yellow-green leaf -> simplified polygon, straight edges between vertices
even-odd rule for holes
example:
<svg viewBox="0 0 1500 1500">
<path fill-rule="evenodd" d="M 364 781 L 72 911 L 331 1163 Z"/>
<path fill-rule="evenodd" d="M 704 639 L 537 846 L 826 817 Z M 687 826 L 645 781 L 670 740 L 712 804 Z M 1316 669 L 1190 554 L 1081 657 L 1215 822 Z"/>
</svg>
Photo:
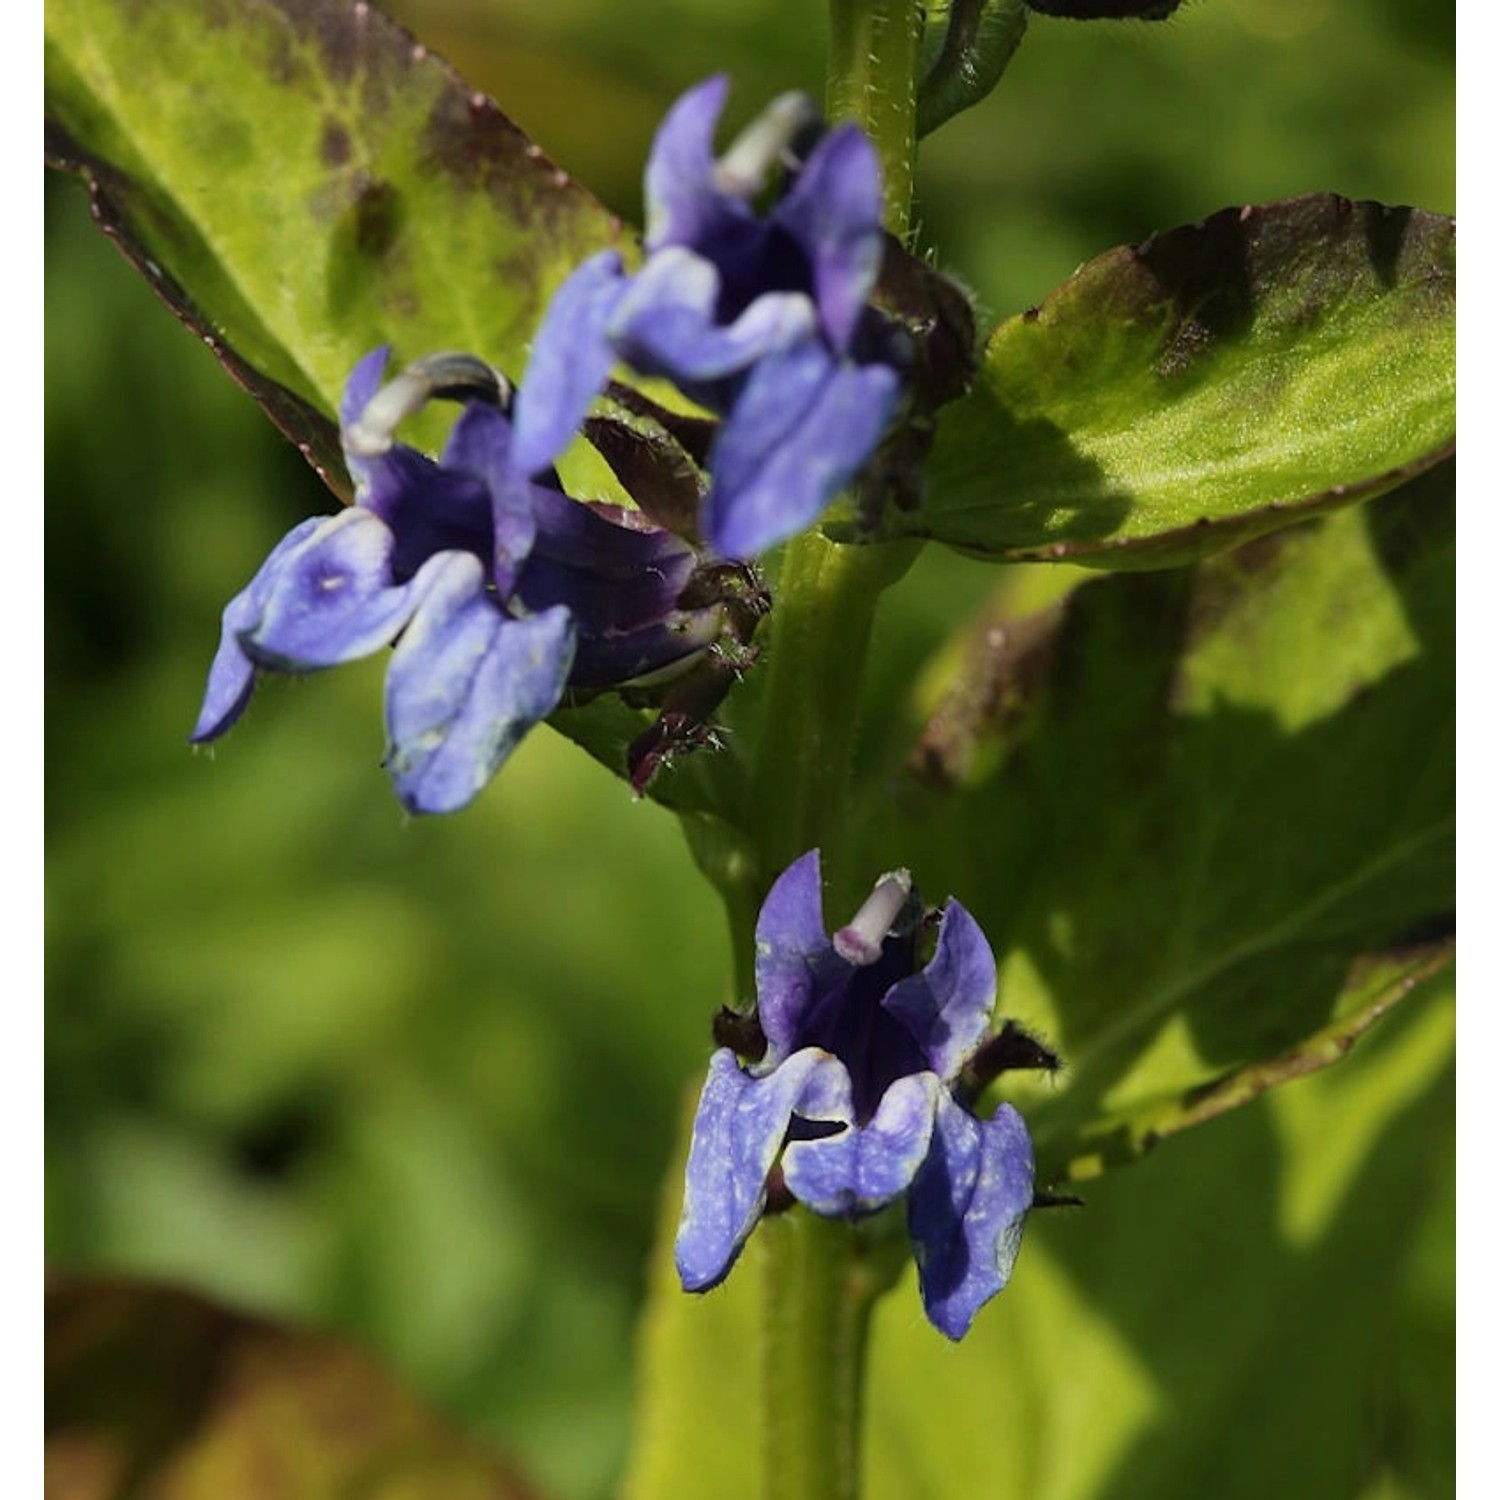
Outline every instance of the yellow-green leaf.
<svg viewBox="0 0 1500 1500">
<path fill-rule="evenodd" d="M 990 340 L 974 391 L 942 414 L 923 507 L 895 522 L 901 529 L 994 558 L 1064 560 L 1113 569 L 1175 565 L 1387 490 L 1442 458 L 1454 444 L 1454 223 L 1445 217 L 1322 194 L 1254 208 L 1233 209 L 1093 259 L 1038 306 L 1001 324 Z"/>
</svg>

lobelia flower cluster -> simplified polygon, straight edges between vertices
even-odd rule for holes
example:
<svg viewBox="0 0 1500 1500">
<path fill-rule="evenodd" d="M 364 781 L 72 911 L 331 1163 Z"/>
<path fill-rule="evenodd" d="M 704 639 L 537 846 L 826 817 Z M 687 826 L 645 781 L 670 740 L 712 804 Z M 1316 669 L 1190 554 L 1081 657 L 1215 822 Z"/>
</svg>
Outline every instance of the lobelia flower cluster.
<svg viewBox="0 0 1500 1500">
<path fill-rule="evenodd" d="M 706 739 L 695 720 L 727 690 L 762 607 L 757 584 L 733 565 L 808 527 L 867 462 L 893 414 L 901 382 L 883 352 L 900 347 L 890 324 L 868 304 L 883 255 L 879 166 L 871 142 L 852 124 L 822 135 L 800 166 L 792 148 L 817 125 L 811 102 L 793 94 L 778 100 L 716 161 L 711 146 L 728 83 L 717 76 L 680 98 L 659 130 L 645 174 L 649 216 L 644 267 L 628 276 L 614 251 L 591 258 L 560 288 L 535 339 L 524 386 L 507 411 L 508 386 L 472 355 L 433 355 L 381 388 L 387 351 L 369 354 L 351 374 L 341 407 L 340 436 L 356 492 L 353 508 L 294 527 L 227 609 L 193 742 L 215 740 L 245 711 L 258 671 L 306 673 L 394 647 L 386 682 L 387 764 L 402 802 L 415 813 L 452 811 L 473 799 L 530 729 L 574 690 L 595 691 L 660 680 L 719 650 L 719 681 L 631 751 L 632 780 L 641 788 L 680 732 L 684 746 Z M 641 512 L 583 503 L 564 496 L 552 466 L 621 359 L 643 375 L 663 377 L 723 419 L 710 450 L 703 513 L 675 533 L 650 523 L 651 497 L 638 494 Z M 438 463 L 393 439 L 398 424 L 434 395 L 466 404 Z M 778 165 L 786 170 L 782 196 L 764 217 L 751 204 Z"/>
<path fill-rule="evenodd" d="M 517 410 L 516 447 L 524 468 L 539 470 L 563 449 L 617 361 L 645 376 L 661 376 L 724 420 L 713 445 L 703 534 L 720 557 L 748 559 L 811 525 L 868 460 L 895 410 L 899 392 L 891 323 L 868 304 L 883 260 L 882 193 L 878 159 L 870 140 L 852 123 L 837 127 L 818 140 L 769 214 L 758 216 L 752 202 L 818 117 L 810 101 L 796 93 L 777 99 L 716 161 L 712 144 L 728 83 L 721 75 L 691 89 L 672 107 L 658 132 L 645 174 L 647 262 L 630 276 L 614 250 L 593 256 L 561 287 L 536 338 Z"/>
<path fill-rule="evenodd" d="M 193 742 L 211 741 L 232 726 L 250 701 L 257 671 L 307 672 L 364 657 L 394 643 L 384 688 L 389 770 L 402 803 L 418 814 L 453 811 L 472 800 L 531 728 L 557 706 L 565 690 L 606 688 L 686 666 L 734 626 L 740 598 L 732 583 L 685 542 L 628 510 L 570 500 L 555 483 L 525 480 L 510 462 L 511 429 L 495 372 L 467 355 L 440 355 L 421 361 L 381 388 L 387 353 L 382 347 L 360 362 L 348 382 L 341 410 L 341 436 L 357 499 L 349 510 L 300 523 L 277 545 L 248 586 L 228 604 Z M 466 402 L 439 463 L 394 440 L 395 426 L 438 393 Z"/>
<path fill-rule="evenodd" d="M 937 1329 L 956 1341 L 966 1333 L 980 1307 L 1007 1284 L 1033 1197 L 1033 1155 L 1026 1127 L 1013 1107 L 1002 1103 L 989 1119 L 973 1114 L 967 1091 L 983 1082 L 970 1069 L 987 1044 L 1019 1036 L 1022 1057 L 1008 1066 L 1056 1067 L 1055 1057 L 1015 1029 L 990 1037 L 998 977 L 992 951 L 977 923 L 955 899 L 943 908 L 933 958 L 918 969 L 918 942 L 925 916 L 905 871 L 884 875 L 853 920 L 829 938 L 824 927 L 819 853 L 815 849 L 791 865 L 775 882 L 761 909 L 756 932 L 757 1056 L 743 1063 L 732 1045 L 714 1052 L 694 1123 L 675 1258 L 685 1290 L 708 1291 L 725 1278 L 767 1205 L 770 1182 L 819 1215 L 850 1219 L 872 1215 L 903 1196 L 926 1314 Z"/>
<path fill-rule="evenodd" d="M 475 797 L 531 728 L 571 695 L 685 680 L 630 755 L 638 790 L 675 745 L 701 741 L 704 721 L 744 662 L 765 598 L 749 560 L 812 524 L 870 460 L 903 394 L 897 366 L 914 370 L 909 337 L 870 303 L 883 256 L 880 171 L 872 143 L 852 124 L 819 135 L 811 103 L 793 94 L 777 100 L 716 160 L 712 145 L 728 84 L 718 76 L 684 94 L 661 125 L 647 167 L 646 261 L 630 275 L 614 251 L 590 258 L 563 284 L 544 318 L 519 392 L 472 354 L 430 355 L 386 382 L 386 347 L 356 365 L 340 403 L 340 436 L 356 499 L 350 509 L 296 525 L 227 608 L 193 741 L 215 740 L 245 712 L 260 671 L 307 673 L 392 648 L 385 684 L 386 762 L 402 804 L 418 814 L 454 811 Z M 969 1106 L 994 1047 L 995 960 L 979 927 L 956 900 L 944 908 L 930 962 L 917 966 L 927 918 L 904 872 L 884 876 L 853 921 L 830 938 L 823 928 L 819 855 L 811 851 L 778 878 L 759 915 L 752 1043 L 715 1052 L 696 1118 L 675 1260 L 685 1289 L 703 1292 L 722 1281 L 775 1191 L 827 1217 L 863 1218 L 903 1197 L 928 1318 L 955 1340 L 1008 1278 L 1033 1194 L 1031 1140 L 1011 1106 L 980 1119 Z M 720 420 L 705 458 L 709 477 L 697 516 L 649 490 L 651 468 L 616 462 L 627 427 L 586 428 L 640 505 L 636 511 L 568 497 L 553 467 L 621 361 L 643 376 L 664 378 Z M 397 427 L 435 397 L 463 405 L 439 461 L 395 440 Z M 1025 1037 L 1020 1059 L 992 1066 L 1056 1066 L 1052 1056 Z M 755 208 L 779 168 L 781 192 L 765 214 Z"/>
</svg>

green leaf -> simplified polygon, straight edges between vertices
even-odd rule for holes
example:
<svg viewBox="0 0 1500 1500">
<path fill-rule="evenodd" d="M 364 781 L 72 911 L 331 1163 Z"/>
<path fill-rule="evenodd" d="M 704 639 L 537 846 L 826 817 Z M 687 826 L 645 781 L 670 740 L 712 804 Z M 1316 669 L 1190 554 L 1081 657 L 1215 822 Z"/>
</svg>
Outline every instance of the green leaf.
<svg viewBox="0 0 1500 1500">
<path fill-rule="evenodd" d="M 894 520 L 894 527 L 998 559 L 1072 561 L 1114 570 L 1178 564 L 1382 492 L 1428 467 L 1451 450 L 1454 432 L 1454 227 L 1449 218 L 1324 194 L 1221 213 L 1092 260 L 1036 308 L 1002 323 L 992 336 L 974 392 L 941 416 L 924 507 Z"/>
<path fill-rule="evenodd" d="M 977 104 L 995 88 L 1024 36 L 1028 17 L 1022 0 L 949 0 L 926 7 L 922 43 L 922 73 L 918 94 L 917 135 L 926 136 L 957 114 Z"/>
<path fill-rule="evenodd" d="M 622 240 L 621 223 L 550 162 L 487 98 L 468 89 L 455 72 L 370 6 L 341 0 L 169 0 L 144 6 L 120 0 L 49 0 L 46 12 L 46 101 L 51 159 L 87 178 L 100 222 L 164 297 L 344 494 L 347 489 L 326 422 L 353 362 L 384 340 L 402 361 L 443 349 L 466 348 L 518 377 L 527 343 L 554 288 L 583 256 Z"/>
<path fill-rule="evenodd" d="M 340 1340 L 251 1319 L 180 1291 L 135 1282 L 63 1278 L 48 1290 L 46 1489 L 60 1500 L 112 1500 L 129 1495 L 171 1495 L 177 1500 L 221 1500 L 252 1495 L 264 1500 L 307 1500 L 355 1493 L 386 1500 L 534 1500 L 538 1494 L 510 1469 L 401 1390 L 370 1356 Z"/>
<path fill-rule="evenodd" d="M 1279 1494 L 1310 1500 L 1389 1482 L 1431 1494 L 1450 1460 L 1441 1418 L 1445 1303 L 1412 1285 L 1424 1204 L 1442 1191 L 1451 1144 L 1453 741 L 1452 465 L 1370 505 L 1262 539 L 1190 570 L 1090 579 L 1036 617 L 989 608 L 975 623 L 907 769 L 871 777 L 861 867 L 910 866 L 932 899 L 957 894 L 982 922 L 1001 958 L 1000 1009 L 1058 1046 L 1065 1071 L 1036 1084 L 1001 1081 L 1035 1131 L 1042 1181 L 1091 1176 L 1195 1125 L 1135 1167 L 1091 1182 L 1083 1213 L 1032 1216 L 1014 1279 L 957 1352 L 923 1322 L 911 1273 L 877 1312 L 868 1398 L 866 1468 L 870 1500 L 964 1491 L 1065 1500 Z M 640 1419 L 626 1500 L 749 1500 L 765 1491 L 753 1434 L 762 1376 L 742 1355 L 761 1323 L 761 1238 L 754 1235 L 726 1285 L 702 1298 L 680 1293 L 670 1262 L 681 1163 L 667 1190 L 642 1339 Z M 1451 1218 L 1431 1221 L 1441 1262 Z"/>
<path fill-rule="evenodd" d="M 1452 1295 L 1422 1309 L 1418 1259 L 1429 1236 L 1452 1267 L 1453 1007 L 1451 989 L 1439 980 L 1344 1066 L 1276 1093 L 1088 1189 L 1083 1210 L 1031 1215 L 1011 1285 L 982 1314 L 957 1355 L 915 1315 L 912 1277 L 877 1309 L 867 1423 L 868 1500 L 967 1493 L 1046 1500 L 1167 1500 L 1356 1497 L 1380 1477 L 1402 1477 L 1418 1495 L 1452 1494 Z M 1431 1438 L 1414 1429 L 1447 1387 L 1447 1430 Z M 1424 1311 L 1433 1335 L 1419 1343 L 1410 1327 Z"/>
<path fill-rule="evenodd" d="M 1002 958 L 1000 1011 L 1048 1039 L 1066 1064 L 1057 1080 L 1004 1082 L 1036 1134 L 1042 1180 L 1085 1177 L 1137 1155 L 1156 1139 L 1246 1101 L 1264 1088 L 1335 1060 L 1375 1019 L 1451 956 L 1454 818 L 1452 465 L 1373 505 L 1260 540 L 1189 570 L 1091 579 L 1040 616 L 1018 622 L 990 609 L 979 620 L 910 764 L 866 810 L 865 868 L 909 864 L 934 900 L 953 893 L 974 910 Z"/>
</svg>

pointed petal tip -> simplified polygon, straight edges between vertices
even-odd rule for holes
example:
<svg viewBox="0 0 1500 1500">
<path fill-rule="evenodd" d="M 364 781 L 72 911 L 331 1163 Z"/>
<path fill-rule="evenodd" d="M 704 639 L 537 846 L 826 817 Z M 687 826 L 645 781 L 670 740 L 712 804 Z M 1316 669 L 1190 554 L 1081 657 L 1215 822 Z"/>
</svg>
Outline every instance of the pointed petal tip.
<svg viewBox="0 0 1500 1500">
<path fill-rule="evenodd" d="M 687 1293 L 702 1294 L 712 1290 L 723 1282 L 733 1262 L 700 1264 L 694 1264 L 690 1257 L 692 1253 L 679 1246 L 674 1258 L 674 1263 L 682 1290 Z"/>
<path fill-rule="evenodd" d="M 345 384 L 340 404 L 340 423 L 343 428 L 353 427 L 366 406 L 380 388 L 391 352 L 391 344 L 383 342 L 359 359 L 354 366 Z"/>
<path fill-rule="evenodd" d="M 254 692 L 256 669 L 240 648 L 232 632 L 227 628 L 211 668 L 203 700 L 193 729 L 188 737 L 188 743 L 195 746 L 215 741 L 230 730 L 245 711 Z"/>
<path fill-rule="evenodd" d="M 387 768 L 403 806 L 418 814 L 454 812 L 472 801 L 507 760 L 531 728 L 553 710 L 564 689 L 577 641 L 572 616 L 563 605 L 520 619 L 509 616 L 487 591 L 481 563 L 469 553 L 442 553 L 430 560 L 412 583 L 422 599 L 392 657 L 386 676 Z"/>
<path fill-rule="evenodd" d="M 714 141 L 729 88 L 728 75 L 720 72 L 691 87 L 672 103 L 656 132 L 645 168 L 646 227 L 645 246 L 652 252 L 671 242 L 691 242 L 703 225 L 714 217 L 720 196 L 713 187 Z"/>
</svg>

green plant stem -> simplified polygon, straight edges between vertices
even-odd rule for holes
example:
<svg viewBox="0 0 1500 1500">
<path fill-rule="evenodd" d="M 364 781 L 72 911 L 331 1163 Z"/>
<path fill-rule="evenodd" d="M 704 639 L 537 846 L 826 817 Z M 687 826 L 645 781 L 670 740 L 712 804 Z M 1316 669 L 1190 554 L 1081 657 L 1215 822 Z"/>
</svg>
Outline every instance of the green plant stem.
<svg viewBox="0 0 1500 1500">
<path fill-rule="evenodd" d="M 867 651 L 878 597 L 911 564 L 917 544 L 845 546 L 811 532 L 790 543 L 784 559 L 772 614 L 767 689 L 754 773 L 752 838 L 762 886 L 810 848 L 818 847 L 830 885 L 829 911 L 853 911 L 856 874 L 847 868 L 847 798 Z M 819 1218 L 799 1208 L 760 1226 L 763 1284 L 762 1415 L 767 1500 L 858 1500 L 864 1366 L 869 1314 L 880 1289 L 862 1262 L 851 1225 Z"/>
<path fill-rule="evenodd" d="M 850 1225 L 797 1209 L 760 1225 L 766 1307 L 762 1331 L 762 1361 L 770 1386 L 765 1392 L 766 1494 L 774 1500 L 856 1500 L 859 1494 L 862 1392 L 870 1313 L 884 1283 L 866 1270 Z"/>
<path fill-rule="evenodd" d="M 812 531 L 791 541 L 785 550 L 764 644 L 766 682 L 743 842 L 724 843 L 700 830 L 694 854 L 722 891 L 734 933 L 737 982 L 743 993 L 753 982 L 754 914 L 772 880 L 798 856 L 819 847 L 830 888 L 830 909 L 854 909 L 857 873 L 847 869 L 847 804 L 867 652 L 878 598 L 911 564 L 919 544 L 839 545 Z M 849 1223 L 821 1219 L 799 1208 L 760 1225 L 757 1255 L 763 1268 L 762 1419 L 767 1496 L 772 1500 L 857 1500 L 860 1487 L 861 1407 L 870 1311 L 888 1277 L 878 1276 Z M 830 118 L 852 118 L 868 131 L 881 157 L 888 229 L 904 237 L 910 220 L 915 134 L 915 79 L 922 17 L 916 0 L 832 0 L 828 104 Z"/>
<path fill-rule="evenodd" d="M 756 822 L 752 831 L 762 883 L 767 886 L 787 865 L 813 847 L 820 847 L 834 899 L 848 899 L 855 888 L 843 863 L 848 791 L 868 643 L 880 592 L 905 572 L 916 552 L 916 543 L 841 546 L 814 532 L 798 537 L 786 550 L 771 618 L 762 736 L 756 752 L 751 804 Z"/>
<path fill-rule="evenodd" d="M 910 223 L 916 140 L 916 89 L 923 12 L 916 0 L 830 0 L 830 38 L 826 103 L 830 119 L 852 119 L 866 130 L 879 152 L 885 190 L 886 228 L 904 238 Z"/>
</svg>

